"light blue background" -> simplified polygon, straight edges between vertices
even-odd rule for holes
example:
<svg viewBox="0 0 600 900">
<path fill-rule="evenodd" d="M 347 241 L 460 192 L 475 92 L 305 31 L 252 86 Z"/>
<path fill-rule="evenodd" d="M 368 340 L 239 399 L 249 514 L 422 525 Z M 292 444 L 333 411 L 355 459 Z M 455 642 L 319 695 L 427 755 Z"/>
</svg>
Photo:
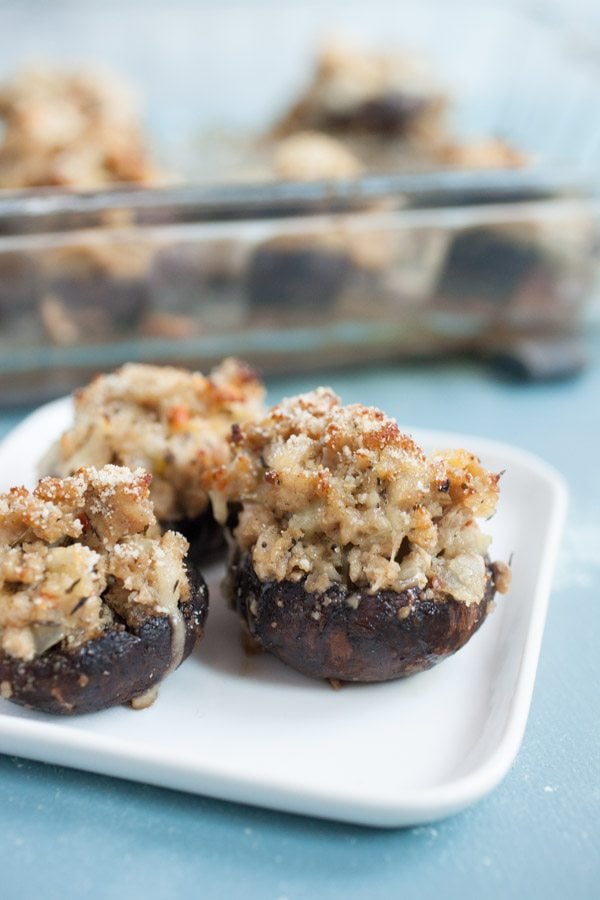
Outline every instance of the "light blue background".
<svg viewBox="0 0 600 900">
<path fill-rule="evenodd" d="M 270 399 L 309 388 L 318 382 L 331 384 L 345 400 L 377 404 L 406 424 L 480 434 L 521 445 L 545 457 L 566 475 L 572 492 L 569 521 L 550 609 L 531 714 L 522 750 L 502 786 L 476 806 L 444 822 L 406 830 L 378 831 L 267 812 L 0 756 L 0 899 L 41 897 L 194 898 L 385 898 L 588 898 L 600 896 L 600 599 L 598 585 L 600 574 L 600 370 L 595 364 L 583 377 L 568 383 L 534 385 L 503 383 L 477 364 L 450 363 L 389 367 L 274 381 L 270 385 Z M 23 413 L 2 414 L 0 429 L 5 432 Z M 594 361 L 600 360 L 600 339 L 589 347 Z"/>
</svg>

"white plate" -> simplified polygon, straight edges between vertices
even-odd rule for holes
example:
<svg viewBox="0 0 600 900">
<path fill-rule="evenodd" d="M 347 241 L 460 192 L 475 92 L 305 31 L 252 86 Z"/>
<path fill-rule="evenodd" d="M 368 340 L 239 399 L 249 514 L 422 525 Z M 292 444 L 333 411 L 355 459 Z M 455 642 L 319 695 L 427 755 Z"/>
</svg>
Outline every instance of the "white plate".
<svg viewBox="0 0 600 900">
<path fill-rule="evenodd" d="M 495 613 L 462 651 L 432 670 L 405 680 L 378 685 L 351 685 L 334 692 L 327 684 L 304 678 L 269 656 L 247 657 L 241 649 L 236 618 L 224 605 L 218 589 L 220 571 L 207 572 L 212 601 L 205 640 L 190 660 L 164 683 L 156 705 L 137 712 L 125 707 L 72 719 L 57 719 L 0 701 L 0 751 L 96 772 L 282 810 L 380 826 L 398 826 L 426 822 L 454 813 L 482 797 L 499 783 L 513 762 L 523 735 L 531 699 L 556 554 L 565 515 L 567 491 L 561 477 L 542 460 L 507 445 L 460 435 L 414 430 L 415 439 L 426 448 L 468 446 L 493 470 L 505 470 L 499 512 L 490 523 L 494 558 L 513 559 L 513 586 L 508 596 L 500 597 Z M 34 484 L 37 458 L 70 421 L 70 402 L 63 400 L 40 408 L 0 444 L 0 490 L 15 484 Z"/>
</svg>

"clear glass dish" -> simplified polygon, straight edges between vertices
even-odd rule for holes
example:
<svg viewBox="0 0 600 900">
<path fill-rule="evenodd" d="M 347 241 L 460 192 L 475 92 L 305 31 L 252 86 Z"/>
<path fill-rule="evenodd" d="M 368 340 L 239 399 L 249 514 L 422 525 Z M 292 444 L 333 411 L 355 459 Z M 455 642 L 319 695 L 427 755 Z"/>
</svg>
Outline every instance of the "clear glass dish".
<svg viewBox="0 0 600 900">
<path fill-rule="evenodd" d="M 594 292 L 598 230 L 593 168 L 600 156 L 599 83 L 590 60 L 571 56 L 558 30 L 533 20 L 513 5 L 498 9 L 466 0 L 402 4 L 402 16 L 390 0 L 276 4 L 269 0 L 248 3 L 60 2 L 50 5 L 0 3 L 0 75 L 7 75 L 25 62 L 17 34 L 28 34 L 27 57 L 70 66 L 100 62 L 124 73 L 144 95 L 151 146 L 174 183 L 165 187 L 122 187 L 83 192 L 48 189 L 0 194 L 0 400 L 10 402 L 53 396 L 131 358 L 203 367 L 226 354 L 242 355 L 268 372 L 465 352 L 500 359 L 537 378 L 571 373 L 582 365 L 578 338 Z M 320 39 L 338 33 L 372 48 L 413 51 L 427 60 L 452 101 L 452 130 L 460 141 L 498 135 L 528 154 L 529 164 L 520 170 L 371 173 L 345 181 L 277 183 L 253 153 L 259 139 L 304 86 Z"/>
</svg>

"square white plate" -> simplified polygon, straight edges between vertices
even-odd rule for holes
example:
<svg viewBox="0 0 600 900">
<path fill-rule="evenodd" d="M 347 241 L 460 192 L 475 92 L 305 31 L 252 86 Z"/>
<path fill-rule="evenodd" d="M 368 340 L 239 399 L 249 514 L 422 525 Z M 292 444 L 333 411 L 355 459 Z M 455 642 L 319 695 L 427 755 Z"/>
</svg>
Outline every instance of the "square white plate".
<svg viewBox="0 0 600 900">
<path fill-rule="evenodd" d="M 247 657 L 241 648 L 236 616 L 225 607 L 218 587 L 221 570 L 207 571 L 212 600 L 205 639 L 192 657 L 164 683 L 155 706 L 140 712 L 123 707 L 72 719 L 55 719 L 0 700 L 0 751 L 49 762 L 250 804 L 377 826 L 398 826 L 427 822 L 454 813 L 482 797 L 499 783 L 514 760 L 523 735 L 532 694 L 555 558 L 565 517 L 567 492 L 562 477 L 540 459 L 507 445 L 461 435 L 414 430 L 414 438 L 426 449 L 463 445 L 477 453 L 491 470 L 505 470 L 498 514 L 488 525 L 493 537 L 492 557 L 507 560 L 512 554 L 513 586 L 509 595 L 499 598 L 496 611 L 465 648 L 436 668 L 405 680 L 378 685 L 349 685 L 336 692 L 327 684 L 304 678 L 269 656 Z M 70 422 L 70 400 L 61 400 L 43 407 L 22 422 L 0 445 L 0 491 L 16 484 L 34 485 L 37 459 Z"/>
</svg>

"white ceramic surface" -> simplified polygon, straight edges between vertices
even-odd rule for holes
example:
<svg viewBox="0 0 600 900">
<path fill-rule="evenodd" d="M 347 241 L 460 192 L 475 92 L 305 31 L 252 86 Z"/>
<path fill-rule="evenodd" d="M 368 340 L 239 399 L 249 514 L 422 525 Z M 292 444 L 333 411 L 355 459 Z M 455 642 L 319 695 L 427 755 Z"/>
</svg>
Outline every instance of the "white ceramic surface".
<svg viewBox="0 0 600 900">
<path fill-rule="evenodd" d="M 428 822 L 454 813 L 482 797 L 498 784 L 513 762 L 523 735 L 531 699 L 556 554 L 565 515 L 567 492 L 562 478 L 539 458 L 507 445 L 461 435 L 415 430 L 412 435 L 427 449 L 463 445 L 479 454 L 489 469 L 505 471 L 498 514 L 489 524 L 495 558 L 512 559 L 513 586 L 508 596 L 500 597 L 495 613 L 464 649 L 434 669 L 406 680 L 379 685 L 351 685 L 334 692 L 327 684 L 306 679 L 268 656 L 247 657 L 240 646 L 237 619 L 224 605 L 218 589 L 220 569 L 206 572 L 211 590 L 211 606 L 205 640 L 190 659 L 163 685 L 157 704 L 144 712 L 121 708 L 73 719 L 55 719 L 0 700 L 0 751 L 25 757 L 255 805 L 378 826 L 398 826 Z M 70 420 L 70 401 L 61 400 L 41 408 L 24 421 L 0 446 L 0 488 L 34 483 L 36 460 Z"/>
</svg>

